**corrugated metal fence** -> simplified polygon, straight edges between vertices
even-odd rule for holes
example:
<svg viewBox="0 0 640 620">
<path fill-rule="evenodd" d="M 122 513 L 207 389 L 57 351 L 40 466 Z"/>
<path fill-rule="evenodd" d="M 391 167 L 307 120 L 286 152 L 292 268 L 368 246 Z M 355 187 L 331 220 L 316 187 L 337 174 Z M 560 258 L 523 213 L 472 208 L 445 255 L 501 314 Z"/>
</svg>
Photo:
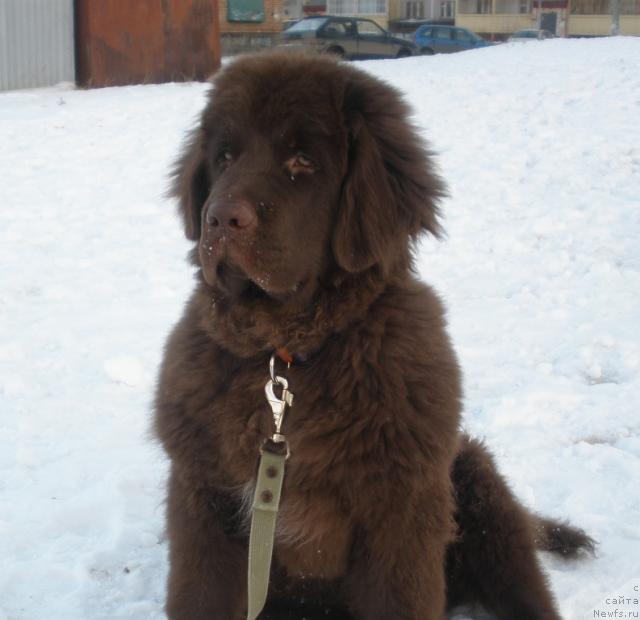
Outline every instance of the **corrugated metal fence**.
<svg viewBox="0 0 640 620">
<path fill-rule="evenodd" d="M 0 90 L 37 87 L 51 85 L 64 81 L 75 81 L 74 45 L 74 19 L 73 0 L 0 0 Z"/>
</svg>

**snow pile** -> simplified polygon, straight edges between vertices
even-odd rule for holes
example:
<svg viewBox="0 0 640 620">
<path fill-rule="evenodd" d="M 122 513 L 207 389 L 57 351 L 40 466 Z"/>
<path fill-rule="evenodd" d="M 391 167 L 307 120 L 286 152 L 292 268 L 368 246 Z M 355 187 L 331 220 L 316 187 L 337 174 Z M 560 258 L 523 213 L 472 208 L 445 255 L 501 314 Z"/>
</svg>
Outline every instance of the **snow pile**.
<svg viewBox="0 0 640 620">
<path fill-rule="evenodd" d="M 597 617 L 593 611 L 639 613 L 639 606 L 618 603 L 616 597 L 638 597 L 640 575 L 640 105 L 640 39 L 562 40 L 504 45 L 453 55 L 359 64 L 404 91 L 415 110 L 415 121 L 433 146 L 451 194 L 445 205 L 447 242 L 424 241 L 418 258 L 422 276 L 442 293 L 449 308 L 451 332 L 466 374 L 466 427 L 486 439 L 517 493 L 533 510 L 574 520 L 600 541 L 599 558 L 574 564 L 543 558 L 564 615 L 568 620 Z M 184 259 L 187 248 L 171 203 L 164 197 L 167 171 L 204 100 L 203 84 L 169 85 L 89 90 L 49 89 L 0 94 L 0 281 L 0 620 L 161 618 L 167 565 L 162 520 L 166 462 L 150 436 L 150 404 L 163 342 L 191 289 L 191 271 Z"/>
</svg>

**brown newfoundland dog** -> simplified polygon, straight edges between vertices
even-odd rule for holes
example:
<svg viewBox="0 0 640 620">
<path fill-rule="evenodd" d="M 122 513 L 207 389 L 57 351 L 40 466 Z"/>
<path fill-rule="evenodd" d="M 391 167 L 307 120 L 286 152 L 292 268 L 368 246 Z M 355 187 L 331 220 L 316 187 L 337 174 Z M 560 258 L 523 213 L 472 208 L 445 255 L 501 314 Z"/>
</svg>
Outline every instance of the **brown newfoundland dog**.
<svg viewBox="0 0 640 620">
<path fill-rule="evenodd" d="M 261 443 L 273 433 L 273 420 L 263 392 L 273 351 L 294 358 L 289 369 L 278 361 L 278 373 L 285 374 L 296 400 L 283 424 L 290 448 L 277 526 L 268 602 L 260 618 L 281 619 L 436 620 L 458 603 L 478 603 L 503 620 L 560 618 L 535 554 L 537 548 L 573 555 L 593 544 L 582 531 L 528 514 L 509 490 L 483 445 L 460 433 L 461 375 L 446 329 L 443 306 L 434 291 L 414 277 L 411 245 L 422 232 L 439 235 L 438 202 L 445 192 L 428 152 L 407 120 L 409 110 L 395 89 L 351 66 L 325 58 L 269 54 L 238 59 L 215 78 L 207 105 L 176 167 L 174 185 L 197 273 L 197 286 L 168 342 L 156 397 L 156 430 L 171 460 L 168 505 L 170 557 L 167 609 L 170 620 L 240 620 L 246 617 L 248 532 L 251 498 Z"/>
</svg>

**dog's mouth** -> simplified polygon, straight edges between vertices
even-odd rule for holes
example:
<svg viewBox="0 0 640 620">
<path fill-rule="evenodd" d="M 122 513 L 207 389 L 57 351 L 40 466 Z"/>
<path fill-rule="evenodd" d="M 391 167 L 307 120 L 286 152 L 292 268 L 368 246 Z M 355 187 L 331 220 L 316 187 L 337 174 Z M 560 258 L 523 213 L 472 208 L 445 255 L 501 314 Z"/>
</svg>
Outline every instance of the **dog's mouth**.
<svg viewBox="0 0 640 620">
<path fill-rule="evenodd" d="M 215 268 L 215 280 L 208 282 L 226 296 L 236 300 L 241 299 L 247 301 L 263 299 L 270 299 L 280 302 L 284 301 L 297 292 L 301 286 L 297 285 L 287 290 L 283 290 L 274 284 L 270 275 L 266 274 L 259 275 L 249 274 L 239 266 L 227 260 L 222 260 Z"/>
<path fill-rule="evenodd" d="M 215 270 L 215 282 L 215 286 L 228 296 L 236 299 L 242 296 L 259 297 L 263 297 L 267 295 L 266 290 L 248 276 L 242 269 L 231 263 L 222 260 L 217 266 Z"/>
<path fill-rule="evenodd" d="M 251 302 L 262 300 L 272 300 L 278 302 L 283 302 L 296 295 L 300 294 L 309 280 L 305 278 L 300 279 L 295 270 L 274 268 L 273 272 L 268 269 L 268 263 L 281 261 L 269 261 L 263 258 L 261 267 L 255 264 L 248 252 L 242 251 L 233 244 L 225 244 L 201 243 L 198 252 L 198 262 L 202 267 L 201 278 L 224 298 L 234 301 Z"/>
</svg>

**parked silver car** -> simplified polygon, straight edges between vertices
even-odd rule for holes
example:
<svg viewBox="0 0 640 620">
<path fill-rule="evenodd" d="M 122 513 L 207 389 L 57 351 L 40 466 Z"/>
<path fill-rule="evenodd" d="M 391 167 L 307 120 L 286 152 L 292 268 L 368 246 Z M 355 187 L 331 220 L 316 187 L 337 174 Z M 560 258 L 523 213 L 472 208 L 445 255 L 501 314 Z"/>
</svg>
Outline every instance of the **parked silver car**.
<svg viewBox="0 0 640 620">
<path fill-rule="evenodd" d="M 304 48 L 319 52 L 331 53 L 349 59 L 372 59 L 405 57 L 418 54 L 417 48 L 411 41 L 393 36 L 372 20 L 355 17 L 331 16 L 324 15 L 304 18 L 281 33 L 279 46 L 291 49 Z"/>
</svg>

